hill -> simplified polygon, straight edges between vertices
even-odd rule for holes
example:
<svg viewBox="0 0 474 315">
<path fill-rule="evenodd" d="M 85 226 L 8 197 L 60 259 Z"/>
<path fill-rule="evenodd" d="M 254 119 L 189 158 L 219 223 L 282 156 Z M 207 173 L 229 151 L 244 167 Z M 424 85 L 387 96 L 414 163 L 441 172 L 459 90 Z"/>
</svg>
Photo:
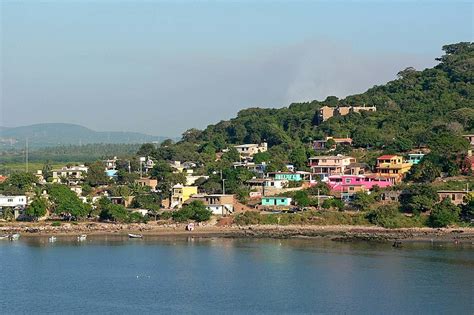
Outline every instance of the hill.
<svg viewBox="0 0 474 315">
<path fill-rule="evenodd" d="M 373 163 L 377 154 L 388 153 L 401 153 L 420 148 L 428 148 L 443 161 L 451 161 L 455 163 L 456 159 L 467 152 L 469 144 L 461 135 L 474 132 L 474 43 L 464 42 L 442 46 L 445 54 L 436 60 L 440 62 L 434 67 L 419 71 L 409 67 L 399 72 L 396 79 L 383 85 L 372 87 L 363 93 L 340 99 L 334 96 L 329 96 L 323 101 L 295 103 L 283 108 L 252 108 L 241 110 L 235 118 L 210 125 L 203 130 L 191 129 L 184 133 L 181 141 L 175 144 L 165 143 L 155 150 L 150 145 L 146 152 L 158 159 L 171 160 L 191 160 L 204 162 L 209 169 L 222 167 L 214 164 L 215 153 L 234 144 L 268 142 L 269 152 L 258 157 L 257 161 L 270 161 L 270 169 L 279 169 L 288 161 L 303 170 L 306 166 L 308 157 L 317 153 L 310 146 L 312 140 L 322 139 L 326 136 L 345 137 L 350 136 L 353 140 L 353 148 L 342 147 L 332 153 L 357 154 L 353 149 L 362 148 L 371 148 L 365 153 L 364 162 Z M 373 112 L 352 112 L 343 116 L 335 116 L 324 121 L 318 120 L 318 112 L 324 106 L 332 107 L 361 106 L 375 106 L 377 110 Z M 447 164 L 442 169 L 457 168 Z"/>
<path fill-rule="evenodd" d="M 391 148 L 396 151 L 404 151 L 421 146 L 433 146 L 444 134 L 457 135 L 474 131 L 474 47 L 473 43 L 460 43 L 443 46 L 445 55 L 437 59 L 440 63 L 433 68 L 418 71 L 410 67 L 397 73 L 398 78 L 383 85 L 372 87 L 364 93 L 340 99 L 334 96 L 329 96 L 323 101 L 316 101 L 292 104 L 288 107 L 276 109 L 250 108 L 240 111 L 236 118 L 211 125 L 202 131 L 193 129 L 185 133 L 182 141 L 195 142 L 207 142 L 218 148 L 223 143 L 258 143 L 266 140 L 270 146 L 284 146 L 289 149 L 325 136 L 352 137 L 356 146 L 360 147 Z M 356 113 L 331 118 L 321 123 L 317 119 L 318 110 L 323 106 L 335 107 L 342 106 L 376 106 L 377 111 Z"/>
<path fill-rule="evenodd" d="M 65 145 L 79 145 L 99 143 L 105 143 L 114 144 L 118 143 L 129 144 L 151 142 L 160 142 L 167 138 L 133 132 L 119 132 L 115 131 L 105 132 L 98 132 L 82 126 L 73 124 L 55 123 L 38 124 L 11 128 L 3 127 L 0 128 L 0 144 L 2 149 L 20 147 L 24 147 L 26 139 L 28 137 L 29 146 L 33 148 L 47 147 Z"/>
</svg>

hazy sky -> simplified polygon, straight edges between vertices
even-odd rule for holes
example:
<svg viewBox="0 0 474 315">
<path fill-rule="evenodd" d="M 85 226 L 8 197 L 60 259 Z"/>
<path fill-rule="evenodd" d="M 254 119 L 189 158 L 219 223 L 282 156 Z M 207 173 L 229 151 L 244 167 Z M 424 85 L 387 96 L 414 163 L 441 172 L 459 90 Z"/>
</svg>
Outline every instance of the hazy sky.
<svg viewBox="0 0 474 315">
<path fill-rule="evenodd" d="M 109 0 L 83 1 L 60 0 L 54 1 L 1 1 L 1 96 L 0 126 L 14 126 L 45 122 L 64 122 L 81 124 L 96 130 L 115 130 L 138 131 L 156 135 L 175 136 L 192 127 L 203 128 L 208 124 L 233 117 L 241 109 L 254 106 L 267 107 L 282 107 L 294 102 L 324 99 L 328 95 L 344 96 L 365 91 L 369 87 L 394 79 L 398 71 L 410 66 L 420 69 L 434 65 L 434 58 L 441 55 L 441 46 L 450 43 L 473 40 L 473 4 L 468 2 L 378 1 L 116 1 Z"/>
</svg>

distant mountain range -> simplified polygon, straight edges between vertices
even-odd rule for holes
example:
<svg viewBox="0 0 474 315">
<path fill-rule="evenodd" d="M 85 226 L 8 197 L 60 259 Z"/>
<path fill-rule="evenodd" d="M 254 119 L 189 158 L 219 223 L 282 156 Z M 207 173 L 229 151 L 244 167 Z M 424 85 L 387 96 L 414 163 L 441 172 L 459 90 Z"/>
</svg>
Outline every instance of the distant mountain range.
<svg viewBox="0 0 474 315">
<path fill-rule="evenodd" d="M 44 123 L 18 127 L 0 127 L 0 148 L 7 148 L 24 147 L 27 139 L 30 147 L 33 148 L 48 147 L 62 145 L 77 145 L 99 143 L 115 144 L 118 143 L 130 144 L 135 143 L 160 142 L 168 138 L 167 137 L 155 136 L 134 132 L 105 131 L 103 132 L 95 131 L 80 125 L 61 123 Z"/>
</svg>

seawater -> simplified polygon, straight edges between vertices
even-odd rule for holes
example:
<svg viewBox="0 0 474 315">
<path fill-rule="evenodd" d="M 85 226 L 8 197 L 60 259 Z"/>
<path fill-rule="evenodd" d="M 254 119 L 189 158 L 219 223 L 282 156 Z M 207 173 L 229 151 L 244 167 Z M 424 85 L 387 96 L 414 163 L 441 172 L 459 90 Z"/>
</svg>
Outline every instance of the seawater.
<svg viewBox="0 0 474 315">
<path fill-rule="evenodd" d="M 284 313 L 295 314 L 474 314 L 474 244 L 428 243 L 405 243 L 402 248 L 394 248 L 389 244 L 360 242 L 354 243 L 342 243 L 318 239 L 294 239 L 288 240 L 173 237 L 146 237 L 142 240 L 129 239 L 125 236 L 89 236 L 86 242 L 77 242 L 76 237 L 59 237 L 57 242 L 49 243 L 47 237 L 22 237 L 18 242 L 0 241 L 0 314 L 28 313 L 35 314 L 57 313 L 90 314 L 136 314 L 140 313 L 167 314 L 187 313 L 266 314 Z"/>
</svg>

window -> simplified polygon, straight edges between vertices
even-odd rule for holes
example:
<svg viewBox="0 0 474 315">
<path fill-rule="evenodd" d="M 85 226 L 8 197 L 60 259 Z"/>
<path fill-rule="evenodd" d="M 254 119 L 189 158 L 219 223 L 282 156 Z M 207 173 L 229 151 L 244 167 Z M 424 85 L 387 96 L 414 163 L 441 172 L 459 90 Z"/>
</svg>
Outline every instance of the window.
<svg viewBox="0 0 474 315">
<path fill-rule="evenodd" d="M 352 181 L 351 180 L 350 178 L 346 178 L 345 181 L 346 184 L 348 184 Z"/>
<path fill-rule="evenodd" d="M 350 189 L 348 190 L 354 191 L 354 187 L 352 186 L 348 188 Z"/>
<path fill-rule="evenodd" d="M 14 199 L 10 198 L 6 201 L 9 202 L 13 202 L 13 200 Z"/>
<path fill-rule="evenodd" d="M 281 202 L 285 202 L 285 199 L 281 199 Z"/>
</svg>

